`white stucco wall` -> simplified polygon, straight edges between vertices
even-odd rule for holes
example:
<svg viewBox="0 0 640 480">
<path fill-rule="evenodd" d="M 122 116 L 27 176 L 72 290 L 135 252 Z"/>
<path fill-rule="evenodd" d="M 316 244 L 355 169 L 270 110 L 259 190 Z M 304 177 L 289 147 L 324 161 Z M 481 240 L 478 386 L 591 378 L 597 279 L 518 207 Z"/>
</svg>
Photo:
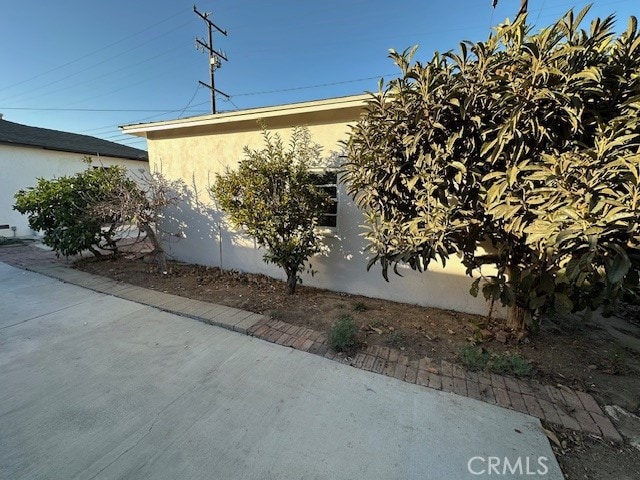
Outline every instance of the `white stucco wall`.
<svg viewBox="0 0 640 480">
<path fill-rule="evenodd" d="M 38 177 L 49 179 L 66 175 L 71 175 L 88 168 L 82 159 L 88 155 L 34 148 L 4 145 L 0 145 L 0 224 L 7 224 L 17 227 L 16 236 L 31 236 L 34 232 L 29 228 L 27 217 L 12 209 L 14 202 L 14 194 L 21 189 L 35 186 Z M 117 165 L 122 165 L 135 172 L 141 169 L 149 170 L 149 162 L 109 157 L 98 157 L 94 155 L 92 158 L 94 166 L 102 165 L 106 166 Z M 11 231 L 3 230 L 0 235 L 7 236 L 13 235 Z"/>
<path fill-rule="evenodd" d="M 169 256 L 182 261 L 262 274 L 281 279 L 285 278 L 281 269 L 263 262 L 263 250 L 257 247 L 253 240 L 234 230 L 226 223 L 224 215 L 211 199 L 208 190 L 217 173 L 234 166 L 243 158 L 243 147 L 258 148 L 264 146 L 260 130 L 254 117 L 263 114 L 249 111 L 211 117 L 147 126 L 130 126 L 133 131 L 147 136 L 151 169 L 161 170 L 169 179 L 182 179 L 187 185 L 189 194 L 183 203 L 168 215 L 165 230 L 171 232 L 183 231 L 186 238 L 164 237 Z M 471 282 L 458 258 L 452 258 L 445 268 L 432 263 L 428 272 L 418 273 L 407 267 L 400 267 L 401 277 L 390 272 L 390 283 L 384 280 L 377 265 L 367 272 L 366 267 L 368 259 L 364 252 L 365 242 L 361 236 L 363 217 L 342 185 L 339 189 L 338 226 L 334 235 L 325 237 L 329 255 L 313 257 L 311 262 L 316 275 L 303 275 L 303 284 L 327 289 L 403 302 L 484 315 L 489 312 L 489 305 L 482 297 L 474 298 L 469 293 Z M 331 106 L 329 110 L 302 112 L 302 107 L 295 106 L 289 111 L 265 111 L 262 119 L 270 132 L 278 133 L 287 143 L 293 126 L 304 125 L 308 127 L 314 141 L 322 145 L 325 153 L 342 150 L 341 141 L 347 138 L 349 126 L 359 116 L 359 110 Z"/>
</svg>

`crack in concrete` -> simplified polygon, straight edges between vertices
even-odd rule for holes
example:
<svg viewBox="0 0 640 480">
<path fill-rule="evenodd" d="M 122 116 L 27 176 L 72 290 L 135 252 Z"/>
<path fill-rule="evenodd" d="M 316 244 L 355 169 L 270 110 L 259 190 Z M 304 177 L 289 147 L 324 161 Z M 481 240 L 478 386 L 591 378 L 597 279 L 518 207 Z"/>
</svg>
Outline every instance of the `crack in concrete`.
<svg viewBox="0 0 640 480">
<path fill-rule="evenodd" d="M 0 328 L 2 330 L 23 324 L 30 321 L 37 319 L 69 309 L 83 304 L 88 301 L 83 301 L 78 303 L 61 308 L 57 310 L 47 312 L 37 316 L 23 320 L 19 322 L 9 325 Z"/>
</svg>

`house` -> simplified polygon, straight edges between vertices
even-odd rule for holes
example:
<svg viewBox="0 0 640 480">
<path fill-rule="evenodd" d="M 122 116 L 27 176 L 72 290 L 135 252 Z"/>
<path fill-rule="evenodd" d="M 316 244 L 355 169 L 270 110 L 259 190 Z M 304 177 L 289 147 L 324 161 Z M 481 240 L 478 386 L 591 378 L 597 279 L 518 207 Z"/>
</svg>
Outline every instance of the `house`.
<svg viewBox="0 0 640 480">
<path fill-rule="evenodd" d="M 27 217 L 12 209 L 15 192 L 35 185 L 37 178 L 51 178 L 74 174 L 88 168 L 83 158 L 91 157 L 94 165 L 121 165 L 133 171 L 141 169 L 148 170 L 148 157 L 146 151 L 89 136 L 24 125 L 5 120 L 0 116 L 0 199 L 0 225 L 11 227 L 12 232 L 5 229 L 0 231 L 1 236 L 30 236 L 34 233 L 29 227 Z"/>
<path fill-rule="evenodd" d="M 120 127 L 123 132 L 147 138 L 150 168 L 161 170 L 168 179 L 182 179 L 188 184 L 190 195 L 173 213 L 171 221 L 179 223 L 187 238 L 166 240 L 167 251 L 173 257 L 183 261 L 285 278 L 283 272 L 275 266 L 265 264 L 262 259 L 264 252 L 248 237 L 230 227 L 207 191 L 217 174 L 227 167 L 233 168 L 243 156 L 243 147 L 259 148 L 263 146 L 261 123 L 270 131 L 279 133 L 286 142 L 293 127 L 306 125 L 314 141 L 322 145 L 327 156 L 336 159 L 342 150 L 341 141 L 348 139 L 349 125 L 358 120 L 366 105 L 367 95 L 354 96 L 201 116 Z M 473 298 L 469 293 L 472 280 L 465 276 L 465 270 L 458 258 L 451 259 L 445 268 L 432 264 L 429 272 L 419 273 L 401 266 L 402 277 L 391 274 L 389 283 L 385 282 L 378 268 L 367 271 L 367 258 L 364 252 L 365 242 L 361 236 L 364 219 L 343 185 L 338 183 L 328 188 L 336 193 L 337 206 L 335 217 L 327 219 L 324 239 L 328 249 L 327 255 L 314 257 L 311 262 L 317 273 L 303 276 L 304 284 L 337 291 L 479 314 L 488 314 L 489 306 L 483 298 Z M 336 181 L 334 176 L 324 176 L 323 183 Z"/>
</svg>

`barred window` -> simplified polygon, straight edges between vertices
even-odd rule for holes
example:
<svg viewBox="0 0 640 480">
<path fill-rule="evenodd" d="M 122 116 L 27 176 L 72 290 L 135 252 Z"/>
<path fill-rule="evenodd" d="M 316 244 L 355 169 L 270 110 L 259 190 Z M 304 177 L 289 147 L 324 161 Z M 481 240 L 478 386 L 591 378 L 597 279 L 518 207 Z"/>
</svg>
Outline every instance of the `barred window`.
<svg viewBox="0 0 640 480">
<path fill-rule="evenodd" d="M 316 173 L 313 174 L 314 184 L 319 187 L 327 193 L 331 199 L 331 203 L 320 217 L 319 219 L 318 226 L 333 228 L 337 227 L 337 210 L 338 206 L 337 183 L 337 173 L 334 169 Z"/>
</svg>

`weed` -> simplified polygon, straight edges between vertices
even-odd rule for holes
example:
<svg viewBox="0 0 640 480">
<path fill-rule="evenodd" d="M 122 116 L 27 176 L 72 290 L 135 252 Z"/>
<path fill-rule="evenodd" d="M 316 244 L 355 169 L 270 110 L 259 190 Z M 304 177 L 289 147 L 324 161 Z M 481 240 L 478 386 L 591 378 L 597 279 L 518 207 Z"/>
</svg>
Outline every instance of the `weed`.
<svg viewBox="0 0 640 480">
<path fill-rule="evenodd" d="M 617 346 L 611 351 L 607 352 L 607 360 L 610 367 L 611 372 L 615 375 L 619 375 L 625 373 L 627 369 L 627 361 L 628 355 L 626 351 L 621 347 Z"/>
<path fill-rule="evenodd" d="M 529 362 L 524 358 L 516 354 L 502 353 L 491 353 L 482 348 L 466 345 L 461 348 L 458 355 L 462 363 L 470 370 L 475 371 L 482 370 L 489 371 L 494 373 L 512 375 L 518 377 L 529 376 L 532 372 L 533 368 Z"/>
<path fill-rule="evenodd" d="M 272 319 L 280 319 L 283 317 L 283 313 L 277 310 L 271 310 L 269 313 L 269 317 Z"/>
<path fill-rule="evenodd" d="M 390 333 L 385 342 L 388 346 L 395 348 L 400 348 L 403 344 L 404 340 L 402 334 L 397 331 L 393 331 L 395 332 Z"/>
<path fill-rule="evenodd" d="M 489 363 L 489 368 L 492 372 L 512 375 L 518 377 L 529 376 L 532 371 L 532 366 L 527 360 L 520 356 L 515 354 L 514 355 L 506 354 L 493 354 Z"/>
<path fill-rule="evenodd" d="M 378 328 L 380 325 L 380 321 L 376 319 L 372 319 L 368 324 L 370 328 Z"/>
<path fill-rule="evenodd" d="M 463 364 L 470 370 L 474 371 L 483 370 L 485 369 L 489 360 L 490 354 L 481 348 L 474 347 L 470 345 L 465 345 L 460 350 L 458 355 Z"/>
<path fill-rule="evenodd" d="M 353 308 L 355 312 L 363 312 L 367 310 L 368 310 L 368 308 L 364 302 L 360 301 L 359 301 L 355 303 Z"/>
<path fill-rule="evenodd" d="M 339 319 L 331 328 L 328 335 L 329 345 L 331 348 L 337 351 L 346 351 L 356 346 L 356 337 L 358 330 L 357 326 L 353 318 L 349 315 L 341 315 Z"/>
</svg>

